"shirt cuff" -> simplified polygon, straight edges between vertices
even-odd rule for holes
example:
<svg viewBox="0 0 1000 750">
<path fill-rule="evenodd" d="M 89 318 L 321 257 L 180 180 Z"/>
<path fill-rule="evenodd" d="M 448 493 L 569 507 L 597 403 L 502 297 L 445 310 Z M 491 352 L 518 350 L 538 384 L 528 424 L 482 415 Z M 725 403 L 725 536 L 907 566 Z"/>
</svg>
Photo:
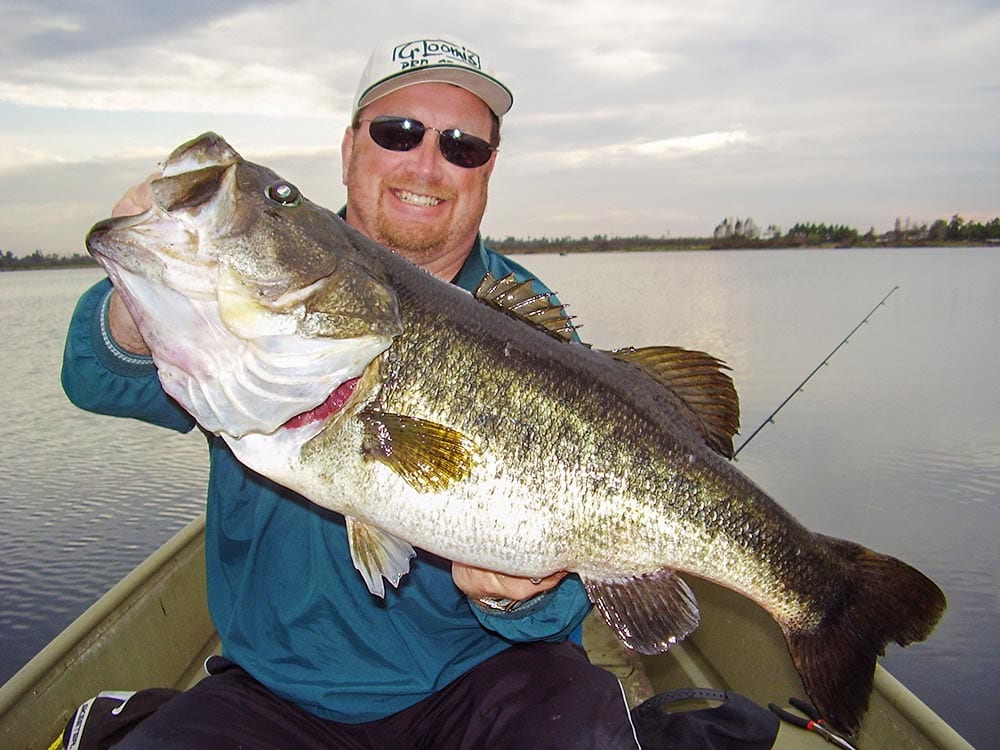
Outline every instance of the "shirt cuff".
<svg viewBox="0 0 1000 750">
<path fill-rule="evenodd" d="M 110 331 L 108 319 L 110 299 L 115 288 L 111 287 L 98 304 L 97 313 L 93 319 L 92 341 L 94 350 L 98 359 L 107 369 L 116 374 L 128 377 L 146 377 L 155 372 L 155 365 L 151 356 L 132 353 L 125 350 L 115 341 Z"/>
<path fill-rule="evenodd" d="M 546 600 L 551 597 L 553 590 L 549 590 L 524 600 L 516 600 L 508 598 L 490 597 L 470 598 L 470 602 L 482 611 L 495 616 L 522 616 L 545 606 Z"/>
<path fill-rule="evenodd" d="M 591 606 L 582 583 L 575 575 L 568 575 L 554 588 L 526 600 L 516 602 L 507 610 L 501 601 L 496 606 L 469 598 L 469 607 L 482 626 L 513 642 L 520 642 L 546 640 L 551 641 L 564 640 L 572 634 L 589 611 Z"/>
</svg>

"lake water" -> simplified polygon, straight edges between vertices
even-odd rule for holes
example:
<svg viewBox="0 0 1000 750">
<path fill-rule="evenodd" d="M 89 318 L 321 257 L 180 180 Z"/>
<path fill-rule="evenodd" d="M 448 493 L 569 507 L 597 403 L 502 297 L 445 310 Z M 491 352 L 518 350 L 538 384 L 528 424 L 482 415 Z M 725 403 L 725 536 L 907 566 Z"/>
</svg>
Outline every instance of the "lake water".
<svg viewBox="0 0 1000 750">
<path fill-rule="evenodd" d="M 949 596 L 949 610 L 928 642 L 903 649 L 891 646 L 883 664 L 977 747 L 989 747 L 1000 734 L 996 675 L 1000 673 L 1000 638 L 996 624 L 1000 608 L 1000 398 L 996 385 L 1000 359 L 1000 251 L 977 249 L 936 250 L 741 251 L 534 256 L 519 258 L 558 292 L 583 325 L 582 338 L 600 347 L 670 343 L 705 350 L 729 362 L 742 402 L 742 442 L 895 285 L 900 288 L 740 454 L 738 466 L 812 529 L 851 539 L 906 560 L 932 577 Z M 78 294 L 101 275 L 96 269 L 0 274 L 0 323 L 3 329 L 0 440 L 4 473 L 0 489 L 0 680 L 6 679 L 110 586 L 202 509 L 206 469 L 203 438 L 80 412 L 63 397 L 57 377 L 66 322 Z"/>
</svg>

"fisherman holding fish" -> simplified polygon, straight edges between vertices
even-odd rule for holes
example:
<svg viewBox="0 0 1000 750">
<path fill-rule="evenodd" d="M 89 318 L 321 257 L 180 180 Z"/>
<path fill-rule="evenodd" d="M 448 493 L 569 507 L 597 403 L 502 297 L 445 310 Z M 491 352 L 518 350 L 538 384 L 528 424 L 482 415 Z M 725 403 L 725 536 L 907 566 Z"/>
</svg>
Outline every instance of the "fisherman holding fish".
<svg viewBox="0 0 1000 750">
<path fill-rule="evenodd" d="M 452 562 L 422 551 L 409 565 L 409 574 L 380 598 L 371 595 L 354 570 L 344 516 L 319 507 L 242 466 L 222 439 L 207 432 L 211 461 L 207 508 L 206 547 L 209 607 L 222 642 L 222 656 L 208 660 L 209 678 L 164 704 L 115 747 L 492 748 L 621 748 L 637 746 L 620 684 L 607 672 L 591 665 L 572 638 L 591 605 L 578 577 L 560 572 L 541 578 L 519 577 Z M 362 75 L 341 150 L 348 204 L 340 213 L 352 227 L 440 278 L 470 290 L 485 276 L 531 278 L 525 268 L 484 246 L 479 231 L 500 140 L 500 122 L 512 105 L 512 94 L 485 63 L 478 48 L 447 34 L 399 39 L 376 47 Z M 95 412 L 132 417 L 179 431 L 194 429 L 194 419 L 166 394 L 137 323 L 107 279 L 83 294 L 69 329 L 63 372 L 64 389 L 75 403 Z M 140 215 L 173 198 L 152 179 L 128 191 L 112 213 L 116 216 Z M 289 185 L 278 196 L 296 199 Z"/>
</svg>

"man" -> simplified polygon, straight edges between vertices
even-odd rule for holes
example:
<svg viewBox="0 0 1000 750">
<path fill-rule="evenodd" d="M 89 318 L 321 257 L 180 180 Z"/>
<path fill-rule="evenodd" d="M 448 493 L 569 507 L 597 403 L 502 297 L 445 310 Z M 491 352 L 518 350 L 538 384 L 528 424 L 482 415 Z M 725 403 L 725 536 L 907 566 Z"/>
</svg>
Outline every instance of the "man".
<svg viewBox="0 0 1000 750">
<path fill-rule="evenodd" d="M 544 579 L 523 579 L 442 560 L 420 551 L 407 577 L 382 600 L 370 595 L 350 563 L 343 517 L 317 507 L 239 465 L 221 439 L 208 436 L 211 464 L 207 509 L 206 544 L 209 607 L 223 645 L 223 656 L 208 663 L 209 676 L 193 689 L 170 700 L 116 747 L 373 748 L 636 747 L 620 686 L 610 674 L 590 665 L 580 649 L 566 640 L 590 608 L 579 579 L 558 572 Z M 342 147 L 347 223 L 442 278 L 470 289 L 484 274 L 529 276 L 525 269 L 483 246 L 479 231 L 498 147 L 500 120 L 513 103 L 510 91 L 491 74 L 475 48 L 450 36 L 427 35 L 378 46 L 363 73 Z M 178 430 L 192 430 L 194 421 L 163 393 L 142 337 L 111 284 L 105 280 L 83 295 L 69 329 L 63 373 L 64 390 L 76 404 L 95 411 L 134 417 Z M 118 215 L 143 211 L 151 202 L 148 182 L 129 191 L 113 212 Z"/>
</svg>

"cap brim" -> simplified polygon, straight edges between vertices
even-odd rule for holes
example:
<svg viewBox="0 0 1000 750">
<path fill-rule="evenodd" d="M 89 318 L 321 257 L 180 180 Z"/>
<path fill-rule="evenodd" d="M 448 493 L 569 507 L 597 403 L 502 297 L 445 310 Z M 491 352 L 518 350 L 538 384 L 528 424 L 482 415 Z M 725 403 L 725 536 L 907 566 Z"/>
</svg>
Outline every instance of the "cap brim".
<svg viewBox="0 0 1000 750">
<path fill-rule="evenodd" d="M 453 65 L 424 66 L 418 70 L 403 71 L 372 86 L 359 97 L 355 112 L 377 100 L 393 92 L 413 85 L 425 83 L 446 83 L 458 86 L 481 98 L 498 117 L 502 117 L 512 108 L 513 96 L 509 89 L 501 83 L 488 75 Z"/>
</svg>

